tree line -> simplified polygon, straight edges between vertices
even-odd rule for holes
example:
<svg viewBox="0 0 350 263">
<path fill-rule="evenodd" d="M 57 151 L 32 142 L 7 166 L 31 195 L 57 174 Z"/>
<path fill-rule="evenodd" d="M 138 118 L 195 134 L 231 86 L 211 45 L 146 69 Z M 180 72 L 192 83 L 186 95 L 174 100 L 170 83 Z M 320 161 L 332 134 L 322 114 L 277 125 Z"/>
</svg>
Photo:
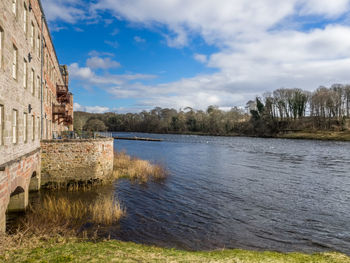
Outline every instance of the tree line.
<svg viewBox="0 0 350 263">
<path fill-rule="evenodd" d="M 228 111 L 221 110 L 216 106 L 209 106 L 206 111 L 199 110 L 195 110 L 189 107 L 180 110 L 156 107 L 150 111 L 143 111 L 139 113 L 128 113 L 124 114 L 112 113 L 97 114 L 82 112 L 75 112 L 74 117 L 74 127 L 76 131 L 109 131 L 132 132 L 167 133 L 197 133 L 221 135 L 226 135 L 234 133 L 236 124 L 250 120 L 249 114 L 247 114 L 241 109 L 235 107 Z"/>
<path fill-rule="evenodd" d="M 270 136 L 282 132 L 300 130 L 344 130 L 350 116 L 350 85 L 335 84 L 328 88 L 322 86 L 312 92 L 296 88 L 290 89 L 282 88 L 266 93 L 261 96 L 247 102 L 245 108 L 234 107 L 228 111 L 221 110 L 216 106 L 210 106 L 204 111 L 188 107 L 180 110 L 157 107 L 149 111 L 143 111 L 139 113 L 131 113 L 121 114 L 112 112 L 101 114 L 97 114 L 82 112 L 75 112 L 74 119 L 74 126 L 76 131 L 110 131 L 133 132 L 166 133 L 196 133 L 216 135 L 242 134 L 247 135 Z"/>
</svg>

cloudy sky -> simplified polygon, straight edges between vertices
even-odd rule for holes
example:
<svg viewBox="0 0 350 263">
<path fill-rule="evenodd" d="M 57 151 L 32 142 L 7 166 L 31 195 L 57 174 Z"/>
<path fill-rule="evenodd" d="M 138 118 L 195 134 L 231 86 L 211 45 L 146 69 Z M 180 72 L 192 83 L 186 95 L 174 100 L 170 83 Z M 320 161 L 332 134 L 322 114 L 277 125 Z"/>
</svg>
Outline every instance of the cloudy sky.
<svg viewBox="0 0 350 263">
<path fill-rule="evenodd" d="M 267 91 L 271 91 L 280 87 L 313 90 L 322 85 L 328 86 L 334 83 L 350 83 L 350 0 L 189 0 L 42 0 L 60 62 L 69 65 L 70 77 L 70 87 L 75 96 L 75 109 L 93 112 L 115 111 L 120 112 L 135 112 L 157 106 L 164 107 L 183 108 L 188 106 L 198 109 L 204 109 L 209 105 L 216 105 L 225 109 L 234 106 L 244 106 L 247 101 Z"/>
</svg>

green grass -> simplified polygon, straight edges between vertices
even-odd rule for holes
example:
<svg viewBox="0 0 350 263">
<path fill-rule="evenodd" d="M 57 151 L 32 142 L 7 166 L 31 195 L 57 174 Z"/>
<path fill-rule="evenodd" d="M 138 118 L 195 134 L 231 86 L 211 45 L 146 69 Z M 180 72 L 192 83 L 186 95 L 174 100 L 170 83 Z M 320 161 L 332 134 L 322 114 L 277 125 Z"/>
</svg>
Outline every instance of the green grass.
<svg viewBox="0 0 350 263">
<path fill-rule="evenodd" d="M 298 253 L 290 253 L 286 254 L 274 252 L 258 252 L 243 250 L 224 250 L 208 252 L 190 252 L 172 249 L 167 249 L 137 244 L 129 242 L 113 241 L 90 242 L 74 241 L 69 241 L 68 243 L 56 244 L 48 242 L 35 249 L 24 249 L 9 251 L 0 256 L 0 262 L 198 262 L 202 263 L 207 262 L 257 263 L 261 262 L 272 263 L 278 263 L 282 262 L 291 263 L 297 262 L 308 263 L 350 263 L 350 258 L 344 255 L 337 253 L 323 253 L 310 255 Z"/>
</svg>

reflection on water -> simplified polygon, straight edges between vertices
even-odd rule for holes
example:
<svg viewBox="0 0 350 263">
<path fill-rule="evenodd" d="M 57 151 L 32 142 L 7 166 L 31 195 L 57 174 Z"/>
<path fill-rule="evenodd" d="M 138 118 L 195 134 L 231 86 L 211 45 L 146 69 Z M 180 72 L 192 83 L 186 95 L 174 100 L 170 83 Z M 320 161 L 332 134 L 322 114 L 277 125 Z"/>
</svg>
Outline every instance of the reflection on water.
<svg viewBox="0 0 350 263">
<path fill-rule="evenodd" d="M 115 141 L 115 148 L 119 150 L 125 149 L 127 153 L 141 158 L 163 163 L 170 170 L 170 177 L 164 182 L 145 185 L 132 184 L 125 180 L 118 181 L 113 188 L 119 199 L 127 209 L 127 216 L 117 225 L 108 227 L 103 234 L 118 239 L 171 247 L 199 250 L 223 248 L 242 248 L 287 251 L 299 251 L 312 252 L 330 250 L 337 250 L 350 255 L 350 143 L 248 138 L 233 138 L 173 135 L 153 135 L 147 134 L 141 136 L 146 137 L 164 138 L 164 142 Z M 123 134 L 123 136 L 134 136 L 134 134 Z M 88 197 L 94 196 L 84 193 Z"/>
</svg>

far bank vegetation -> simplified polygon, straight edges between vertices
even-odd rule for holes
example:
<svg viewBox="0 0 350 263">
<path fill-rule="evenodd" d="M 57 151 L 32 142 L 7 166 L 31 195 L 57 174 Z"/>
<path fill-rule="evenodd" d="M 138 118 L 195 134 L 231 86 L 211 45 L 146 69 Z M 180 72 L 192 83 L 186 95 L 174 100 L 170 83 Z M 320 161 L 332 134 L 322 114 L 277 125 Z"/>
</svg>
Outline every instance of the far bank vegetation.
<svg viewBox="0 0 350 263">
<path fill-rule="evenodd" d="M 350 85 L 335 84 L 328 88 L 321 86 L 313 92 L 296 88 L 290 89 L 282 88 L 266 93 L 247 102 L 245 109 L 234 107 L 228 111 L 224 111 L 215 106 L 209 106 L 206 111 L 193 109 L 189 107 L 180 110 L 156 107 L 152 110 L 135 113 L 120 114 L 112 112 L 101 114 L 95 114 L 83 112 L 75 112 L 74 126 L 77 133 L 84 130 L 126 132 L 170 133 L 220 135 L 272 136 L 281 133 L 300 131 L 331 131 L 338 132 L 348 130 L 350 115 Z"/>
</svg>

